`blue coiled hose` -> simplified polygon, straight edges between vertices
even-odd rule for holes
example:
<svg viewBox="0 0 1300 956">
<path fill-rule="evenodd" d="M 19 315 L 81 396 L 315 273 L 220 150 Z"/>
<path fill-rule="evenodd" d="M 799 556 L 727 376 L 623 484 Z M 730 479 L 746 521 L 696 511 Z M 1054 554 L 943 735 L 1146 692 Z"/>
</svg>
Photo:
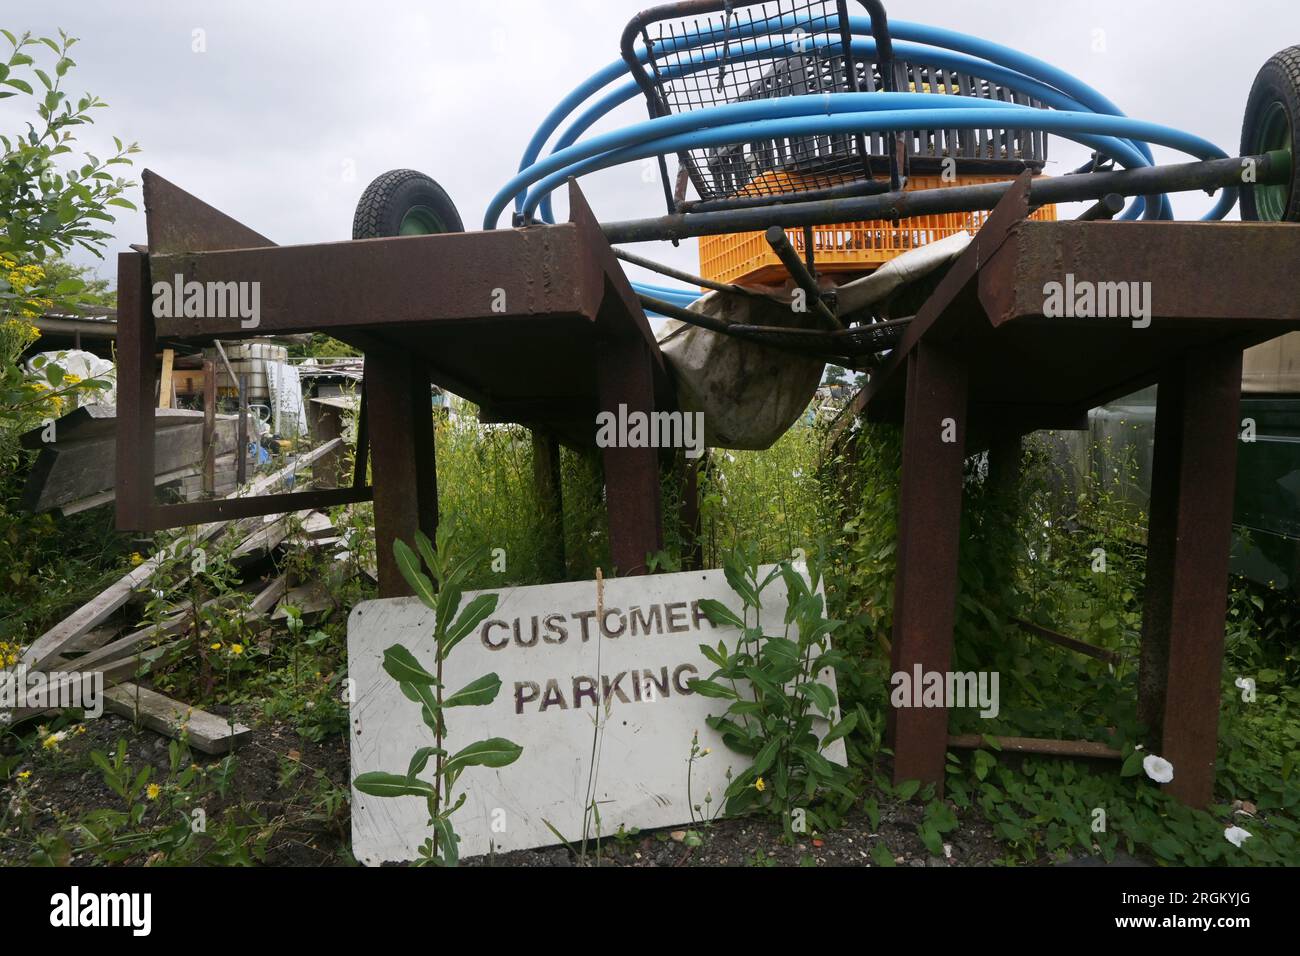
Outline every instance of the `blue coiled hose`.
<svg viewBox="0 0 1300 956">
<path fill-rule="evenodd" d="M 774 137 L 929 129 L 973 129 L 997 127 L 1047 131 L 1080 142 L 1130 168 L 1153 165 L 1150 143 L 1174 148 L 1203 160 L 1227 155 L 1211 143 L 1187 133 L 1127 117 L 1104 95 L 1054 66 L 1008 47 L 945 29 L 907 22 L 892 22 L 895 56 L 1007 85 L 1044 103 L 1048 109 L 946 94 L 922 93 L 843 93 L 798 96 L 719 106 L 647 121 L 578 142 L 597 121 L 642 93 L 622 59 L 597 72 L 568 96 L 548 115 L 526 148 L 518 174 L 491 200 L 483 226 L 492 230 L 509 204 L 527 218 L 539 210 L 543 221 L 553 222 L 550 194 L 571 177 L 653 156 Z M 810 17 L 790 15 L 756 23 L 731 23 L 727 59 L 733 61 L 805 54 L 815 41 L 810 35 L 794 40 L 779 35 L 815 27 Z M 660 55 L 676 53 L 688 58 L 667 69 L 667 78 L 713 69 L 722 59 L 717 51 L 696 49 L 719 39 L 719 29 L 692 30 L 661 42 Z M 854 55 L 873 57 L 877 50 L 867 16 L 849 17 Z M 1123 214 L 1123 218 L 1173 219 L 1172 206 L 1164 195 L 1153 209 L 1139 196 Z M 693 290 L 632 283 L 636 291 L 679 304 L 696 298 Z M 1237 190 L 1226 190 L 1204 219 L 1223 219 L 1236 203 Z M 620 80 L 572 121 L 543 160 L 542 153 L 554 133 L 589 100 Z M 649 62 L 648 53 L 638 50 L 640 62 Z"/>
</svg>

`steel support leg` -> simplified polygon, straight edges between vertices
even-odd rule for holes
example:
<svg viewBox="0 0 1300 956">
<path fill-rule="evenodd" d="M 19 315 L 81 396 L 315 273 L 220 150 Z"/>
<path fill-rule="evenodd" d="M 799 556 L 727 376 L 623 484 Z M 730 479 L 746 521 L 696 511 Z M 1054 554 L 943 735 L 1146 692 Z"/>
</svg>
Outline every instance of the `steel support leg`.
<svg viewBox="0 0 1300 956">
<path fill-rule="evenodd" d="M 656 448 L 605 447 L 602 451 L 604 465 L 611 557 L 620 577 L 646 574 L 646 558 L 662 549 L 662 528 L 658 452 Z M 644 340 L 629 337 L 604 340 L 598 356 L 598 410 L 622 417 L 619 409 L 651 415 L 656 410 L 650 348 Z"/>
<path fill-rule="evenodd" d="M 1242 351 L 1217 349 L 1192 352 L 1169 368 L 1159 381 L 1144 615 L 1139 682 L 1139 719 L 1149 727 L 1151 746 L 1174 766 L 1174 778 L 1167 788 L 1178 800 L 1195 807 L 1207 807 L 1213 794 L 1240 407 Z"/>
<path fill-rule="evenodd" d="M 950 665 L 956 605 L 959 538 L 967 409 L 967 370 L 960 358 L 940 347 L 922 342 L 909 355 L 899 503 L 899 534 L 892 649 L 892 672 L 905 673 L 913 684 L 917 665 L 922 673 L 946 674 Z M 942 793 L 947 745 L 948 712 L 946 708 L 903 707 L 890 709 L 895 782 L 912 779 L 935 784 Z"/>
<path fill-rule="evenodd" d="M 553 434 L 533 430 L 532 440 L 534 481 L 543 529 L 545 572 L 547 579 L 556 582 L 563 581 L 566 576 L 566 564 L 564 532 L 560 452 L 559 443 Z"/>
<path fill-rule="evenodd" d="M 430 380 L 424 364 L 400 352 L 384 349 L 367 352 L 365 362 L 366 413 L 371 452 L 379 591 L 381 597 L 405 596 L 412 593 L 400 572 L 393 553 L 393 541 L 400 538 L 412 547 L 417 529 L 434 539 L 438 522 L 438 506 Z"/>
<path fill-rule="evenodd" d="M 117 344 L 117 405 L 118 409 L 116 457 L 116 525 L 119 530 L 151 530 L 150 513 L 154 498 L 155 449 L 154 442 L 155 371 L 154 360 L 156 341 L 150 284 L 150 270 L 147 256 L 135 252 L 121 253 L 118 259 L 118 294 L 119 326 Z"/>
</svg>

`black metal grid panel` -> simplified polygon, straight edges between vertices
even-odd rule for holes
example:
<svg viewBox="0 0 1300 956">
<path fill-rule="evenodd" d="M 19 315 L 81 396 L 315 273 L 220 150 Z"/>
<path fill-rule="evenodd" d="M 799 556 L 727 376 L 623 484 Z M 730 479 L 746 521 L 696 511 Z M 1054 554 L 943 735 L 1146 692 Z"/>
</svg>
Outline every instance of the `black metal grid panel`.
<svg viewBox="0 0 1300 956">
<path fill-rule="evenodd" d="M 847 67 L 839 3 L 829 0 L 764 0 L 717 12 L 644 21 L 639 36 L 651 54 L 645 70 L 653 86 L 651 112 L 657 116 L 763 99 L 851 91 L 874 92 L 885 88 L 878 64 L 852 57 L 852 75 Z M 701 200 L 784 195 L 831 188 L 871 178 L 873 169 L 886 172 L 892 134 L 784 137 L 692 150 L 679 156 Z M 991 129 L 987 130 L 913 130 L 902 134 L 907 154 L 918 157 L 953 157 L 968 166 L 977 161 L 1013 162 L 1041 168 L 1046 158 L 1046 136 L 1032 131 Z M 1009 88 L 971 75 L 895 60 L 894 88 L 901 91 L 940 92 L 1042 106 L 1040 102 Z M 705 40 L 688 50 L 676 50 L 673 45 L 694 32 Z M 780 26 L 785 17 L 807 25 L 797 31 Z M 688 69 L 706 56 L 714 63 L 706 70 Z M 775 47 L 771 56 L 751 55 L 770 44 Z"/>
</svg>

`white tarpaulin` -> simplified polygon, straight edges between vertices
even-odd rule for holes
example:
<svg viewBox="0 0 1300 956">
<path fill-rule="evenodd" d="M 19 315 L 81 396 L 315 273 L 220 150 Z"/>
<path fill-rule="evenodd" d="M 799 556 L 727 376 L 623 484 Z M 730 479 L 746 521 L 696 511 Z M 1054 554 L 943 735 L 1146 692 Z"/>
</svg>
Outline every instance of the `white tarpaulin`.
<svg viewBox="0 0 1300 956">
<path fill-rule="evenodd" d="M 674 374 L 678 402 L 683 412 L 703 414 L 707 447 L 764 451 L 777 441 L 807 409 L 821 381 L 825 362 L 710 331 L 675 320 L 668 320 L 659 335 L 660 348 Z M 869 276 L 838 288 L 837 312 L 848 315 L 883 304 L 900 289 L 923 278 L 958 257 L 971 241 L 969 234 L 963 233 L 906 252 Z M 822 327 L 813 311 L 793 312 L 790 294 L 768 297 L 712 292 L 692 304 L 691 310 L 736 324 L 808 329 Z"/>
<path fill-rule="evenodd" d="M 27 364 L 29 373 L 42 380 L 47 379 L 47 365 L 58 365 L 65 375 L 74 375 L 81 381 L 94 379 L 111 383 L 108 389 L 96 391 L 85 391 L 78 396 L 82 405 L 99 404 L 114 405 L 116 400 L 116 370 L 113 362 L 83 350 L 68 350 L 53 352 L 42 352 L 32 357 Z"/>
<path fill-rule="evenodd" d="M 777 441 L 806 409 L 820 383 L 826 363 L 717 333 L 669 319 L 660 334 L 659 345 L 674 374 L 678 404 L 684 413 L 704 413 L 705 445 L 718 448 L 764 450 Z M 733 323 L 794 328 L 816 328 L 816 317 L 810 313 L 793 313 L 789 303 L 764 298 L 712 292 L 693 304 L 692 310 Z"/>
<path fill-rule="evenodd" d="M 266 366 L 272 406 L 272 427 L 275 434 L 286 437 L 295 437 L 307 434 L 307 422 L 300 377 L 298 368 L 285 362 L 267 361 Z"/>
</svg>

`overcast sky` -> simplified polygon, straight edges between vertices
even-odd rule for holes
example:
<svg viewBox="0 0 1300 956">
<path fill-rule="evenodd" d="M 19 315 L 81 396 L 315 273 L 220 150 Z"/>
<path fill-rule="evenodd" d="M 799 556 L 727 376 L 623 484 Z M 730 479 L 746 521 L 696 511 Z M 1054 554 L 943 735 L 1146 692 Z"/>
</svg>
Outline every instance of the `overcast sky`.
<svg viewBox="0 0 1300 956">
<path fill-rule="evenodd" d="M 148 167 L 281 244 L 349 239 L 354 206 L 367 183 L 386 170 L 408 166 L 430 174 L 449 191 L 468 227 L 478 229 L 489 199 L 513 173 L 532 133 L 553 105 L 577 84 L 616 58 L 622 27 L 648 0 L 0 0 L 0 27 L 50 35 L 60 26 L 82 39 L 75 51 L 74 91 L 89 90 L 109 103 L 82 141 L 102 156 L 114 135 L 141 144 L 138 169 Z M 1130 115 L 1194 132 L 1236 155 L 1244 106 L 1254 75 L 1271 54 L 1300 40 L 1300 0 L 1036 0 L 894 0 L 886 4 L 891 18 L 949 27 L 1034 53 L 1101 90 Z M 609 220 L 661 214 L 661 186 L 634 166 L 590 176 L 582 184 L 599 218 Z M 146 238 L 143 215 L 121 215 L 109 255 Z M 1065 172 L 1087 158 L 1084 148 L 1053 138 L 1051 174 Z M 693 242 L 639 249 L 693 270 L 698 266 Z M 1206 196 L 1184 195 L 1173 200 L 1179 218 L 1196 218 L 1211 205 Z M 618 126 L 645 119 L 639 100 L 605 121 Z M 0 127 L 16 129 L 15 98 L 0 102 Z M 196 31 L 201 29 L 206 52 L 194 52 Z"/>
</svg>

